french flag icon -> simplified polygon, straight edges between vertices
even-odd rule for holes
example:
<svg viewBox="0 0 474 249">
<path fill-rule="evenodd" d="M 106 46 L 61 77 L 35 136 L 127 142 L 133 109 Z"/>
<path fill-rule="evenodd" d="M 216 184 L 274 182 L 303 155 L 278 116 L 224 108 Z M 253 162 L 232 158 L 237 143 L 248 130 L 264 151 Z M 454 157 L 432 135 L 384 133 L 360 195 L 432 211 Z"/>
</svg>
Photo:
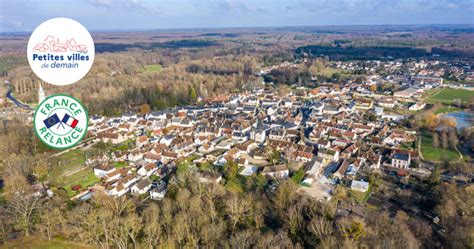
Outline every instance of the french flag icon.
<svg viewBox="0 0 474 249">
<path fill-rule="evenodd" d="M 77 126 L 78 122 L 78 120 L 74 118 L 67 114 L 66 113 L 61 122 L 71 127 L 71 128 L 75 128 Z"/>
</svg>

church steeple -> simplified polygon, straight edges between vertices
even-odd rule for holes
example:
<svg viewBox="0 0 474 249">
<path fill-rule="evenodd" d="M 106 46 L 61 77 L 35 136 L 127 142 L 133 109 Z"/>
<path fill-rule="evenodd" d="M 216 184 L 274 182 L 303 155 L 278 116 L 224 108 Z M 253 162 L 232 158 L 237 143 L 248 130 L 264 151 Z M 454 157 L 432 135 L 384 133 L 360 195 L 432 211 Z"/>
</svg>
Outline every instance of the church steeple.
<svg viewBox="0 0 474 249">
<path fill-rule="evenodd" d="M 45 93 L 42 87 L 41 82 L 39 82 L 38 96 L 38 100 L 39 102 L 37 103 L 41 103 L 45 98 Z"/>
</svg>

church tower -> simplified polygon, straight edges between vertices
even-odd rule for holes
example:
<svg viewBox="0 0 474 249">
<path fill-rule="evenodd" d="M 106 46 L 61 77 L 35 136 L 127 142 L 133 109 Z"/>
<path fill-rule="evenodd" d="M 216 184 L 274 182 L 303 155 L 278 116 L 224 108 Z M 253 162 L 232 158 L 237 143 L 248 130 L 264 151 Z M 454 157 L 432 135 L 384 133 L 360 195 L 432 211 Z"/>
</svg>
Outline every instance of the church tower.
<svg viewBox="0 0 474 249">
<path fill-rule="evenodd" d="M 45 93 L 42 87 L 41 83 L 39 83 L 38 96 L 39 100 L 38 98 L 39 102 L 37 103 L 41 103 L 45 98 Z"/>
</svg>

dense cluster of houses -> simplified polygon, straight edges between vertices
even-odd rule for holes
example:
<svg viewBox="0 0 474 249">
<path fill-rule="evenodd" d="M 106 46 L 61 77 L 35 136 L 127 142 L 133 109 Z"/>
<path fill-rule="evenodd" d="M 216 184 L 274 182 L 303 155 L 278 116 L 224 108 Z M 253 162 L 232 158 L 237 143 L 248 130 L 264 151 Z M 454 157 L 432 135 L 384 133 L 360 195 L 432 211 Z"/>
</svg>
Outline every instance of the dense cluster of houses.
<svg viewBox="0 0 474 249">
<path fill-rule="evenodd" d="M 358 171 L 364 167 L 373 170 L 379 170 L 383 168 L 408 169 L 412 163 L 419 158 L 416 150 L 400 149 L 416 139 L 416 133 L 396 126 L 395 119 L 376 113 L 379 108 L 387 108 L 396 101 L 396 97 L 372 98 L 361 98 L 356 96 L 350 88 L 356 87 L 349 84 L 344 88 L 325 86 L 310 90 L 300 91 L 281 97 L 269 91 L 259 90 L 249 93 L 233 95 L 200 105 L 139 115 L 127 112 L 120 117 L 106 118 L 99 116 L 92 116 L 90 122 L 89 135 L 105 143 L 116 145 L 117 149 L 105 155 L 87 159 L 87 163 L 93 167 L 95 175 L 101 178 L 101 188 L 110 196 L 121 196 L 127 194 L 148 195 L 153 199 L 161 199 L 165 195 L 167 180 L 176 169 L 177 161 L 192 158 L 192 164 L 207 163 L 217 168 L 223 167 L 231 161 L 238 165 L 241 175 L 261 174 L 271 179 L 289 178 L 297 168 L 303 170 L 305 175 L 303 182 L 309 186 L 323 176 L 336 182 L 359 180 Z M 201 181 L 218 183 L 223 179 L 218 170 L 212 171 L 195 170 Z M 354 189 L 363 189 L 364 183 L 354 182 Z M 280 155 L 277 160 L 270 159 L 275 152 Z"/>
</svg>

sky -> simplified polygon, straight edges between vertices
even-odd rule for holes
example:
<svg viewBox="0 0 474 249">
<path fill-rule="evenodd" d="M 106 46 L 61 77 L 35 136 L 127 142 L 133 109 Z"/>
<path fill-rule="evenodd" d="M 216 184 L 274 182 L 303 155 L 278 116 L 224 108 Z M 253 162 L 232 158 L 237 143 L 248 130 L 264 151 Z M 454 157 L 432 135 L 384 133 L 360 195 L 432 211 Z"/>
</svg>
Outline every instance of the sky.
<svg viewBox="0 0 474 249">
<path fill-rule="evenodd" d="M 0 32 L 25 31 L 31 31 L 42 22 L 48 19 L 56 17 L 67 17 L 78 21 L 91 30 L 138 30 L 190 28 L 237 27 L 301 26 L 342 25 L 418 24 L 474 24 L 474 0 L 0 0 Z"/>
</svg>

